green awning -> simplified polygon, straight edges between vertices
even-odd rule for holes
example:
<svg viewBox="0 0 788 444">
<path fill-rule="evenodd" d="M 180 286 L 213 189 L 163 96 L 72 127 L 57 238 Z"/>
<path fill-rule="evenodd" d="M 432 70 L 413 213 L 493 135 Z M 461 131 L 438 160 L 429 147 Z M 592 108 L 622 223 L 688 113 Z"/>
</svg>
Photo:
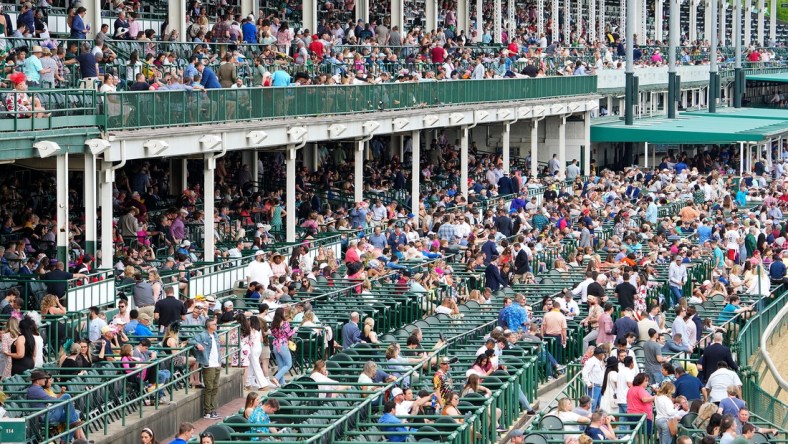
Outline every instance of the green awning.
<svg viewBox="0 0 788 444">
<path fill-rule="evenodd" d="M 623 142 L 667 144 L 719 144 L 741 142 L 762 142 L 773 136 L 788 132 L 788 111 L 751 108 L 741 108 L 734 111 L 730 109 L 721 109 L 719 113 L 697 112 L 681 113 L 677 119 L 669 119 L 664 116 L 640 119 L 636 119 L 633 125 L 627 127 L 623 120 L 594 123 L 591 129 L 591 142 Z"/>
<path fill-rule="evenodd" d="M 746 75 L 746 81 L 758 81 L 769 82 L 784 83 L 788 83 L 788 73 L 776 73 L 772 74 L 756 74 Z"/>
</svg>

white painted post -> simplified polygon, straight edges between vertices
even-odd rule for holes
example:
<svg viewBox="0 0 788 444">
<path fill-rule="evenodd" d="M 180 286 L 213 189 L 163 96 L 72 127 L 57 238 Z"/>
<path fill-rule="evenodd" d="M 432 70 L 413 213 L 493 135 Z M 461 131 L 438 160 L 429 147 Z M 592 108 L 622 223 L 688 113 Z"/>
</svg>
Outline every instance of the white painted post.
<svg viewBox="0 0 788 444">
<path fill-rule="evenodd" d="M 586 111 L 584 118 L 584 139 L 585 149 L 583 155 L 583 166 L 584 164 L 583 174 L 587 176 L 590 175 L 591 151 L 591 139 L 590 135 L 591 129 L 592 111 Z"/>
<path fill-rule="evenodd" d="M 285 152 L 286 158 L 286 203 L 285 207 L 286 211 L 286 242 L 294 242 L 296 235 L 296 210 L 295 197 L 296 191 L 295 187 L 296 165 L 296 158 L 297 150 L 295 145 L 288 145 Z"/>
<path fill-rule="evenodd" d="M 502 152 L 503 170 L 506 174 L 510 172 L 510 128 L 511 124 L 508 122 L 503 123 L 502 142 Z"/>
<path fill-rule="evenodd" d="M 84 190 L 85 224 L 85 236 L 86 252 L 94 256 L 96 252 L 97 220 L 98 220 L 96 200 L 96 171 L 95 156 L 86 148 L 84 156 L 84 178 L 83 182 Z"/>
<path fill-rule="evenodd" d="M 113 193 L 114 173 L 111 162 L 101 161 L 101 172 L 99 184 L 99 188 L 101 209 L 101 255 L 100 268 L 105 269 L 110 269 L 114 267 L 113 258 L 113 253 L 114 249 L 113 240 L 113 216 L 112 212 L 113 206 Z"/>
<path fill-rule="evenodd" d="M 206 153 L 204 156 L 204 188 L 203 198 L 204 208 L 204 220 L 203 224 L 204 240 L 204 246 L 203 259 L 207 262 L 213 262 L 215 257 L 215 220 L 214 216 L 215 202 L 215 177 L 216 159 L 214 153 Z"/>
<path fill-rule="evenodd" d="M 566 120 L 569 115 L 564 115 L 562 116 L 558 116 L 559 122 L 559 132 L 558 136 L 559 154 L 559 166 L 558 175 L 561 177 L 565 177 L 566 160 Z"/>
<path fill-rule="evenodd" d="M 68 269 L 68 253 L 69 215 L 68 192 L 69 188 L 68 173 L 68 152 L 56 157 L 56 178 L 57 182 L 56 203 L 56 235 L 58 260 L 65 262 L 66 270 Z"/>
<path fill-rule="evenodd" d="M 170 0 L 168 3 L 168 25 L 169 29 L 178 31 L 178 35 L 179 41 L 183 42 L 187 41 L 186 30 L 188 25 L 187 8 L 186 0 Z"/>
<path fill-rule="evenodd" d="M 412 133 L 412 149 L 411 182 L 412 186 L 411 193 L 411 211 L 414 216 L 414 223 L 415 227 L 419 227 L 420 184 L 420 131 L 415 129 Z"/>
<path fill-rule="evenodd" d="M 366 142 L 362 139 L 356 140 L 354 154 L 354 196 L 355 202 L 359 202 L 363 200 L 363 159 L 365 144 Z"/>
<path fill-rule="evenodd" d="M 531 150 L 531 160 L 530 165 L 531 177 L 537 177 L 538 173 L 538 128 L 539 122 L 543 118 L 534 118 L 532 122 L 530 146 Z"/>
<path fill-rule="evenodd" d="M 469 153 L 468 144 L 469 130 L 467 126 L 463 126 L 461 129 L 461 170 L 460 187 L 462 196 L 466 199 L 468 198 L 468 193 L 469 189 L 468 182 L 468 163 Z"/>
</svg>

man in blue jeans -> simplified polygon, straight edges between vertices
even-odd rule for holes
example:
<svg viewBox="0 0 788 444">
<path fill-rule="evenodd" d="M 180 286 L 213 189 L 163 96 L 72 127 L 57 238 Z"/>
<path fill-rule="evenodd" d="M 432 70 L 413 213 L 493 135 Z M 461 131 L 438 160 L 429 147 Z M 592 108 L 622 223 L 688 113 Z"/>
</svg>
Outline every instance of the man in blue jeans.
<svg viewBox="0 0 788 444">
<path fill-rule="evenodd" d="M 43 414 L 41 418 L 48 426 L 51 424 L 67 424 L 70 431 L 68 438 L 69 442 L 72 438 L 81 439 L 86 439 L 85 435 L 80 426 L 84 423 L 79 418 L 79 414 L 75 409 L 73 404 L 70 400 L 71 396 L 65 393 L 66 389 L 65 386 L 61 387 L 60 393 L 55 396 L 48 394 L 47 390 L 51 391 L 52 378 L 48 373 L 42 370 L 32 370 L 30 377 L 31 384 L 27 390 L 27 399 L 41 402 L 31 403 L 30 407 L 42 410 L 47 407 L 47 404 L 54 404 L 57 406 L 50 410 L 48 414 Z"/>
<path fill-rule="evenodd" d="M 670 292 L 670 299 L 668 302 L 669 308 L 673 307 L 677 301 L 683 297 L 683 285 L 687 282 L 688 278 L 686 265 L 683 264 L 683 257 L 681 254 L 677 254 L 669 267 L 668 273 Z"/>
<path fill-rule="evenodd" d="M 171 372 L 163 368 L 166 364 L 162 364 L 157 371 L 155 367 L 148 368 L 146 372 L 145 381 L 152 386 L 162 385 L 167 383 L 171 377 Z M 133 356 L 143 362 L 150 363 L 158 358 L 155 351 L 151 351 L 150 348 L 152 344 L 148 338 L 142 338 L 137 346 L 133 349 Z M 165 392 L 159 388 L 158 393 L 160 404 L 167 404 L 168 400 L 164 398 Z"/>
</svg>

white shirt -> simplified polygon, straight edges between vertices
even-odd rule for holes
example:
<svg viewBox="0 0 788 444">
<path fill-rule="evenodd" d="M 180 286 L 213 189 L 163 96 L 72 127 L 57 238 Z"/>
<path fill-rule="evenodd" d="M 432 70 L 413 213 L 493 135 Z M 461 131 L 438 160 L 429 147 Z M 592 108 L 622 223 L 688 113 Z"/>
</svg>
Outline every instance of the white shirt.
<svg viewBox="0 0 788 444">
<path fill-rule="evenodd" d="M 321 392 L 318 397 L 324 398 L 327 391 L 336 391 L 336 385 L 338 382 L 319 372 L 314 372 L 310 374 L 310 378 L 319 384 L 318 387 Z"/>
<path fill-rule="evenodd" d="M 99 340 L 101 336 L 101 329 L 108 324 L 102 319 L 97 317 L 97 318 L 89 322 L 89 340 L 92 342 Z"/>
<path fill-rule="evenodd" d="M 403 400 L 400 404 L 396 404 L 395 411 L 395 415 L 398 417 L 409 416 L 413 405 L 414 401 Z"/>
<path fill-rule="evenodd" d="M 273 271 L 267 261 L 258 262 L 256 259 L 248 264 L 246 274 L 248 278 L 261 284 L 262 284 L 264 289 L 268 287 L 270 283 L 270 279 L 273 275 Z"/>
<path fill-rule="evenodd" d="M 664 395 L 660 395 L 655 398 L 654 404 L 656 412 L 655 420 L 664 419 L 668 419 L 673 418 L 679 416 L 678 411 L 675 406 L 672 400 L 668 397 Z"/>
<path fill-rule="evenodd" d="M 725 235 L 726 245 L 727 250 L 739 250 L 739 242 L 740 236 L 737 230 L 728 230 Z"/>
<path fill-rule="evenodd" d="M 579 294 L 581 298 L 581 302 L 586 303 L 587 301 L 587 289 L 589 284 L 595 282 L 593 278 L 587 278 L 580 283 L 571 291 L 573 295 L 577 296 Z"/>
<path fill-rule="evenodd" d="M 219 355 L 219 347 L 215 339 L 214 335 L 211 335 L 211 349 L 209 353 L 208 360 L 208 368 L 220 368 Z"/>
<path fill-rule="evenodd" d="M 583 381 L 587 386 L 590 385 L 601 386 L 604 379 L 604 367 L 601 361 L 594 356 L 587 361 L 582 370 L 582 377 Z"/>
<path fill-rule="evenodd" d="M 579 414 L 569 411 L 564 412 L 558 412 L 557 415 L 564 423 L 564 430 L 569 432 L 572 431 L 576 432 L 580 432 L 580 425 L 574 424 L 565 424 L 568 423 L 576 423 L 581 416 Z"/>
<path fill-rule="evenodd" d="M 616 396 L 618 404 L 627 404 L 627 393 L 629 389 L 628 383 L 632 383 L 636 374 L 637 374 L 637 370 L 628 368 L 622 365 L 619 365 L 617 387 Z"/>
<path fill-rule="evenodd" d="M 709 402 L 718 402 L 727 397 L 727 387 L 731 385 L 736 386 L 741 386 L 742 384 L 741 380 L 735 372 L 729 369 L 719 368 L 709 377 L 705 388 L 710 389 L 709 398 Z"/>
</svg>

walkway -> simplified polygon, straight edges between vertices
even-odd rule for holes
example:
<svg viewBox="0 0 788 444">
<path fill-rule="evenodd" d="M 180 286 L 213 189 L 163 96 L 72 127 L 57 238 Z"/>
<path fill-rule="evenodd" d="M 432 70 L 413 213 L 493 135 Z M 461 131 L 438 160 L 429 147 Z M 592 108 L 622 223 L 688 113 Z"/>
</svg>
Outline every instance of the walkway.
<svg viewBox="0 0 788 444">
<path fill-rule="evenodd" d="M 788 375 L 788 353 L 784 352 L 788 349 L 788 329 L 784 329 L 775 331 L 770 344 L 768 344 L 768 350 L 772 359 L 779 371 L 783 375 Z M 778 386 L 771 373 L 766 370 L 766 365 L 760 360 L 757 370 L 759 374 L 763 375 L 760 380 L 760 386 L 768 393 L 776 393 Z M 788 392 L 783 390 L 779 394 L 778 398 L 783 402 L 788 403 Z"/>
</svg>

